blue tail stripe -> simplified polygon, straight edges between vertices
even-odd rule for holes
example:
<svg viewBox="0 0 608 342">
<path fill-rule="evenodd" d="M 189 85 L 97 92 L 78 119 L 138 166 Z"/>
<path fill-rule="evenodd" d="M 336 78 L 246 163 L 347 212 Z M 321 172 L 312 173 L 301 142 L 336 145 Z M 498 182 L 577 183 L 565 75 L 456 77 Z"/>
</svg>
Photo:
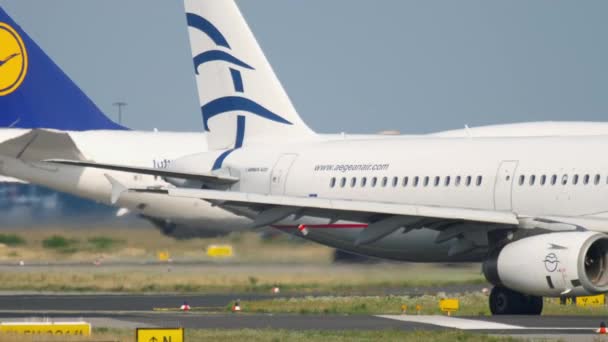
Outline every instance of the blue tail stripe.
<svg viewBox="0 0 608 342">
<path fill-rule="evenodd" d="M 234 149 L 230 149 L 232 150 L 228 150 L 222 153 L 214 163 L 212 170 L 216 170 L 221 169 L 224 161 L 233 151 L 234 153 Z"/>
<path fill-rule="evenodd" d="M 216 170 L 221 169 L 226 158 L 232 153 L 243 146 L 244 139 L 245 133 L 246 117 L 240 114 L 237 118 L 237 135 L 234 149 L 231 149 L 224 152 L 217 158 L 213 165 L 212 170 Z"/>
<path fill-rule="evenodd" d="M 267 119 L 273 121 L 285 124 L 292 125 L 292 123 L 267 109 L 261 105 L 247 98 L 235 96 L 230 96 L 224 97 L 212 101 L 202 107 L 202 112 L 205 130 L 209 131 L 208 121 L 214 116 L 228 112 L 235 111 L 243 111 L 251 113 Z"/>
<path fill-rule="evenodd" d="M 230 70 L 235 90 L 237 92 L 243 93 L 244 91 L 244 86 L 243 82 L 242 75 L 239 71 L 231 68 Z"/>
<path fill-rule="evenodd" d="M 0 7 L 0 21 L 12 27 L 22 39 L 27 55 L 28 66 L 22 83 L 12 92 L 0 97 L 0 127 L 25 128 L 23 129 L 44 128 L 76 131 L 95 130 L 123 130 L 127 128 L 115 123 L 102 113 L 100 109 L 82 91 L 7 14 L 4 10 Z"/>
<path fill-rule="evenodd" d="M 235 149 L 241 148 L 243 145 L 245 135 L 245 131 L 246 117 L 240 114 L 237 118 L 237 133 L 235 145 Z"/>
<path fill-rule="evenodd" d="M 198 69 L 202 64 L 214 61 L 224 61 L 247 69 L 254 70 L 251 66 L 226 52 L 218 50 L 212 50 L 200 54 L 195 57 L 194 58 L 195 71 L 198 76 L 199 74 Z"/>
<path fill-rule="evenodd" d="M 200 16 L 192 13 L 187 13 L 187 20 L 188 26 L 195 28 L 201 31 L 209 36 L 213 40 L 216 45 L 228 48 L 229 49 L 231 48 L 225 37 L 223 35 L 212 23 Z"/>
</svg>

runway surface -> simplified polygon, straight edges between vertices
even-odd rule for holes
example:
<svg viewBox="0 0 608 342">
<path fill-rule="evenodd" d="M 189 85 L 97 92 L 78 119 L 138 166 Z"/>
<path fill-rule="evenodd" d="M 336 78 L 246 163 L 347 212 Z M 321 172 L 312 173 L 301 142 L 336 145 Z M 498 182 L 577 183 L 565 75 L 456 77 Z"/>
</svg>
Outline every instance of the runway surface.
<svg viewBox="0 0 608 342">
<path fill-rule="evenodd" d="M 575 340 L 593 337 L 595 331 L 603 317 L 559 316 L 541 316 L 463 317 L 401 315 L 368 316 L 364 315 L 310 315 L 225 313 L 225 307 L 237 297 L 243 300 L 252 300 L 276 297 L 269 295 L 170 295 L 21 295 L 0 295 L 0 321 L 53 319 L 58 321 L 82 318 L 91 322 L 94 327 L 128 328 L 143 327 L 170 327 L 177 326 L 200 329 L 238 329 L 245 328 L 260 329 L 265 328 L 303 330 L 342 330 L 347 329 L 370 330 L 388 329 L 411 330 L 431 330 L 454 329 L 495 334 L 557 336 Z M 155 308 L 178 308 L 184 301 L 195 307 L 207 307 L 216 313 L 152 311 Z"/>
</svg>

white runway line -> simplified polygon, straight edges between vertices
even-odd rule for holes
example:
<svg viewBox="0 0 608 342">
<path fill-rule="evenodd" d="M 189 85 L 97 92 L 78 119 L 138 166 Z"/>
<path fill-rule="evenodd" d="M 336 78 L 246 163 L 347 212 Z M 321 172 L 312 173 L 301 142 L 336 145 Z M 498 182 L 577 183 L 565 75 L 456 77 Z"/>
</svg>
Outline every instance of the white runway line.
<svg viewBox="0 0 608 342">
<path fill-rule="evenodd" d="M 527 327 L 477 320 L 467 319 L 436 315 L 428 316 L 424 315 L 420 316 L 400 315 L 378 315 L 377 317 L 401 321 L 407 322 L 427 324 L 450 328 L 454 328 L 464 330 L 508 330 L 529 329 Z"/>
<path fill-rule="evenodd" d="M 553 330 L 557 331 L 568 330 L 577 330 L 594 332 L 597 327 L 527 327 L 493 322 L 481 320 L 459 318 L 437 315 L 424 315 L 420 316 L 414 315 L 377 315 L 376 317 L 414 323 L 429 324 L 449 328 L 454 328 L 462 330 Z"/>
</svg>

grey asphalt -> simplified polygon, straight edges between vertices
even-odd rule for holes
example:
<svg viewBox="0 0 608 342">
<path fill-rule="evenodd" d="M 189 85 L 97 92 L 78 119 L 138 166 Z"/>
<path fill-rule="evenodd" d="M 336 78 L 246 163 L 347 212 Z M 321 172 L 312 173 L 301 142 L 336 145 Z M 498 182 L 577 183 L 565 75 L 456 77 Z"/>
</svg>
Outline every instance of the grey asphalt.
<svg viewBox="0 0 608 342">
<path fill-rule="evenodd" d="M 438 330 L 442 328 L 426 324 L 395 321 L 372 316 L 354 315 L 350 316 L 344 315 L 300 315 L 248 314 L 242 313 L 230 314 L 166 313 L 131 312 L 127 313 L 116 312 L 84 313 L 56 313 L 46 314 L 35 312 L 5 312 L 0 312 L 0 320 L 8 320 L 12 321 L 20 319 L 31 320 L 42 319 L 65 320 L 79 319 L 90 320 L 106 323 L 110 327 L 127 326 L 132 325 L 146 327 L 181 327 L 193 329 L 266 329 L 315 330 L 374 330 L 391 329 L 414 330 Z"/>
<path fill-rule="evenodd" d="M 191 329 L 264 329 L 313 330 L 377 330 L 392 329 L 408 331 L 418 330 L 437 331 L 449 329 L 437 325 L 421 323 L 407 322 L 362 315 L 326 315 L 252 314 L 241 313 L 235 314 L 164 313 L 134 312 L 118 312 L 54 313 L 46 314 L 39 312 L 5 312 L 0 312 L 0 321 L 9 321 L 64 320 L 71 321 L 81 319 L 90 322 L 96 327 L 123 328 L 148 327 L 182 327 Z M 580 337 L 587 337 L 595 335 L 592 328 L 597 325 L 598 317 L 551 317 L 543 316 L 542 318 L 534 317 L 504 317 L 500 319 L 484 318 L 488 320 L 510 324 L 517 323 L 533 329 L 477 330 L 468 330 L 472 332 L 498 335 L 527 336 L 535 335 L 542 337 L 557 335 L 564 340 L 574 340 L 578 341 Z M 555 330 L 556 327 L 569 329 Z M 479 320 L 479 317 L 471 317 L 471 319 Z"/>
<path fill-rule="evenodd" d="M 191 307 L 224 308 L 236 299 L 247 300 L 259 300 L 274 297 L 270 295 L 256 294 L 228 295 L 224 294 L 202 295 L 172 295 L 168 294 L 156 295 L 112 295 L 108 294 L 100 295 L 93 294 L 89 295 L 52 295 L 21 294 L 17 295 L 0 295 L 0 311 L 13 310 L 34 310 L 42 312 L 49 311 L 150 311 L 156 308 L 178 308 L 186 301 Z"/>
<path fill-rule="evenodd" d="M 277 297 L 269 294 L 211 295 L 100 295 L 96 294 L 78 295 L 2 294 L 0 298 L 0 321 L 21 320 L 82 318 L 93 322 L 95 326 L 121 328 L 125 327 L 150 326 L 162 327 L 177 326 L 188 328 L 205 329 L 209 328 L 218 329 L 264 328 L 306 330 L 343 330 L 350 329 L 369 330 L 388 329 L 411 330 L 437 330 L 448 329 L 439 325 L 424 323 L 409 322 L 362 315 L 310 315 L 227 313 L 223 312 L 224 308 L 235 299 L 254 300 Z M 592 333 L 592 328 L 598 326 L 603 317 L 561 316 L 518 316 L 476 317 L 461 317 L 479 321 L 488 321 L 523 327 L 527 329 L 487 330 L 479 331 L 485 333 L 519 335 L 539 334 L 537 335 L 562 334 L 580 335 Z M 171 308 L 176 309 L 184 302 L 188 302 L 191 306 L 210 308 L 214 313 L 153 311 L 154 308 Z"/>
<path fill-rule="evenodd" d="M 0 292 L 0 310 L 30 310 L 53 311 L 144 311 L 156 308 L 179 308 L 185 301 L 192 307 L 217 308 L 224 308 L 237 299 L 250 301 L 281 297 L 304 297 L 312 294 L 297 294 L 287 293 L 278 295 L 254 293 L 234 294 L 146 294 L 142 295 L 128 294 L 49 294 Z M 439 292 L 460 293 L 480 291 L 483 285 L 452 285 L 454 286 L 393 289 L 381 289 L 382 294 L 387 295 L 416 296 L 427 294 L 435 294 Z M 377 291 L 369 293 L 359 293 L 359 295 L 378 295 Z M 311 295 L 320 296 L 327 295 L 319 293 Z"/>
</svg>

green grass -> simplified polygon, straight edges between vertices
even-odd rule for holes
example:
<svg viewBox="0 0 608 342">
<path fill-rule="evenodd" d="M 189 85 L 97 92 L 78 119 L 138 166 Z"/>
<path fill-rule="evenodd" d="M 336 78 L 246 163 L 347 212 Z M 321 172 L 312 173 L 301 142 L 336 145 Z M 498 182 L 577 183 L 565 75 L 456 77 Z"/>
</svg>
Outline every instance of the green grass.
<svg viewBox="0 0 608 342">
<path fill-rule="evenodd" d="M 109 250 L 114 249 L 125 244 L 125 240 L 116 239 L 109 237 L 99 236 L 88 238 L 88 243 L 92 246 L 94 250 L 101 251 L 105 251 Z"/>
<path fill-rule="evenodd" d="M 441 342 L 445 341 L 490 342 L 503 342 L 526 341 L 522 339 L 505 336 L 492 336 L 484 334 L 455 331 L 412 331 L 390 330 L 352 330 L 334 331 L 306 330 L 302 331 L 275 329 L 235 329 L 231 330 L 209 329 L 185 329 L 185 341 L 245 341 L 249 342 L 286 341 L 294 342 L 325 341 L 349 342 L 354 341 L 368 342 L 383 341 L 410 341 Z M 135 334 L 134 330 L 128 329 L 102 329 L 96 328 L 91 337 L 44 337 L 44 341 L 54 342 L 63 341 L 104 341 L 133 342 Z M 1 340 L 8 342 L 27 342 L 42 341 L 39 336 L 30 336 L 4 335 Z"/>
<path fill-rule="evenodd" d="M 359 341 L 420 341 L 431 342 L 450 341 L 485 342 L 502 342 L 521 341 L 521 339 L 516 339 L 511 337 L 493 336 L 482 334 L 475 334 L 457 331 L 414 331 L 388 330 L 368 331 L 362 330 L 325 331 L 313 330 L 300 331 L 271 329 L 239 329 L 237 330 L 186 330 L 186 340 L 191 341 L 246 341 L 250 342 L 283 341 L 297 342 L 312 341 L 330 341 L 334 342 Z"/>
<path fill-rule="evenodd" d="M 25 239 L 18 235 L 14 234 L 0 234 L 0 243 L 5 245 L 8 246 L 12 247 L 25 245 L 26 243 Z"/>
<path fill-rule="evenodd" d="M 54 235 L 42 240 L 42 244 L 44 248 L 55 250 L 64 253 L 75 253 L 77 250 L 76 244 L 77 245 L 79 241 L 75 239 L 71 239 L 64 237 L 60 235 Z"/>
<path fill-rule="evenodd" d="M 422 309 L 420 313 L 426 315 L 441 314 L 438 304 L 439 298 L 435 296 L 410 297 L 406 296 L 371 296 L 361 297 L 357 296 L 343 297 L 326 296 L 326 297 L 282 298 L 258 301 L 247 301 L 240 303 L 244 312 L 263 313 L 322 314 L 359 314 L 363 315 L 392 314 L 402 314 L 402 305 L 406 305 L 410 314 L 414 314 L 416 305 L 420 305 Z M 459 297 L 461 310 L 456 314 L 461 315 L 489 315 L 487 297 L 481 294 L 468 294 Z"/>
<path fill-rule="evenodd" d="M 438 315 L 442 314 L 438 304 L 441 297 L 427 295 L 418 297 L 398 296 L 367 296 L 335 297 L 331 296 L 323 297 L 281 298 L 257 301 L 241 301 L 241 307 L 244 313 L 279 313 L 302 314 L 338 314 L 365 315 L 402 314 L 402 305 L 407 305 L 407 314 L 416 314 L 415 309 L 417 305 L 421 306 L 420 314 L 427 315 Z M 573 315 L 596 316 L 606 316 L 608 310 L 605 306 L 595 307 L 578 307 L 574 305 L 559 305 L 558 300 L 553 298 L 545 299 L 543 315 Z M 480 293 L 470 293 L 456 296 L 460 302 L 460 310 L 452 314 L 456 316 L 489 316 L 488 297 Z M 226 310 L 230 309 L 228 305 Z"/>
</svg>

